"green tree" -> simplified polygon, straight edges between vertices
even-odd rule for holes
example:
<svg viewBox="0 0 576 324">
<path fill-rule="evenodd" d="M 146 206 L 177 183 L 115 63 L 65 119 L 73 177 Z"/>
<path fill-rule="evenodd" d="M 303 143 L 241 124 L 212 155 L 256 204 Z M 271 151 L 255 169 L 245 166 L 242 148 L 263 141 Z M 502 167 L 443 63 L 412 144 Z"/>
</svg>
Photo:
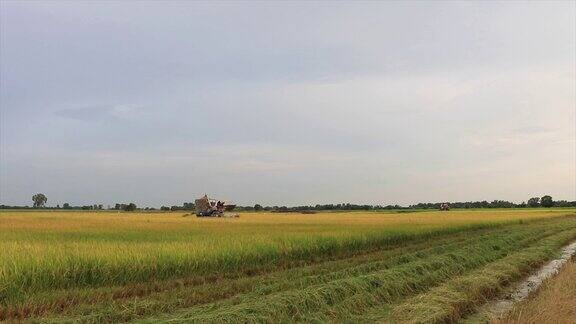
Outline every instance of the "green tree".
<svg viewBox="0 0 576 324">
<path fill-rule="evenodd" d="M 191 202 L 184 202 L 183 204 L 183 208 L 186 210 L 194 210 L 195 208 L 195 204 Z"/>
<path fill-rule="evenodd" d="M 540 206 L 550 208 L 548 207 L 553 207 L 554 203 L 554 202 L 551 196 L 547 195 L 546 195 L 542 197 L 541 196 L 540 203 L 542 205 Z"/>
<path fill-rule="evenodd" d="M 32 199 L 34 203 L 34 205 L 33 205 L 35 208 L 44 206 L 47 201 L 47 197 L 43 194 L 42 193 L 38 193 L 34 195 L 33 195 Z"/>
<path fill-rule="evenodd" d="M 259 204 L 255 204 L 254 206 L 254 210 L 256 211 L 260 211 L 264 208 Z"/>
<path fill-rule="evenodd" d="M 125 211 L 132 211 L 136 210 L 136 206 L 137 207 L 134 203 L 130 203 L 126 205 L 125 205 L 123 209 Z"/>
<path fill-rule="evenodd" d="M 529 207 L 538 207 L 540 204 L 540 198 L 536 197 L 532 197 L 534 198 L 530 198 L 527 203 Z"/>
</svg>

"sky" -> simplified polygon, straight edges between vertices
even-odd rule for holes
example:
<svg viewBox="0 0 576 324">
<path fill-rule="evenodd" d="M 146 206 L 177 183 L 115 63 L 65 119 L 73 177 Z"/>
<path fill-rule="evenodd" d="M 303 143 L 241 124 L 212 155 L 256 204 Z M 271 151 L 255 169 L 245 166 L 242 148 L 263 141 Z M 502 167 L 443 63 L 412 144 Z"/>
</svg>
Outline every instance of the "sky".
<svg viewBox="0 0 576 324">
<path fill-rule="evenodd" d="M 501 199 L 519 202 L 549 193 L 556 199 L 576 200 L 576 1 L 443 2 L 250 2 L 0 1 L 0 204 L 32 205 L 31 196 L 39 191 L 48 197 L 48 205 L 134 202 L 139 206 L 179 205 L 206 194 L 243 205 L 295 205 L 348 202 L 363 204 L 410 204 L 420 202 L 487 200 Z"/>
</svg>

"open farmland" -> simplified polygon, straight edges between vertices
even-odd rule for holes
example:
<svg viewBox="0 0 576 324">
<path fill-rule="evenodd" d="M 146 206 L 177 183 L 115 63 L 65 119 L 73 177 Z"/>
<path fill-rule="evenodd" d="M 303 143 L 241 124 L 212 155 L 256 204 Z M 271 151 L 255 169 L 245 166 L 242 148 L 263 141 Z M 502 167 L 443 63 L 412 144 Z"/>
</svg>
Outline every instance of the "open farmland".
<svg viewBox="0 0 576 324">
<path fill-rule="evenodd" d="M 436 212 L 386 213 L 364 212 L 299 214 L 246 213 L 235 219 L 182 217 L 183 213 L 47 212 L 0 212 L 0 320 L 13 319 L 77 320 L 93 322 L 141 320 L 156 321 L 236 322 L 253 321 L 407 321 L 426 322 L 455 320 L 470 313 L 485 300 L 497 294 L 502 287 L 520 277 L 555 255 L 560 247 L 576 238 L 576 212 L 572 209 L 527 209 L 523 210 L 485 210 Z"/>
</svg>

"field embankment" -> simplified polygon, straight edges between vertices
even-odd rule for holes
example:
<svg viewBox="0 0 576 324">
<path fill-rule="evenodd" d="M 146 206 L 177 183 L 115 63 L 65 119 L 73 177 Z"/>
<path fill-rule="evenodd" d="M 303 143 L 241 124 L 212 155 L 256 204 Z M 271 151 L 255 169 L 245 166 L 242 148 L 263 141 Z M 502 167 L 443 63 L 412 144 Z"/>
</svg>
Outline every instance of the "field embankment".
<svg viewBox="0 0 576 324">
<path fill-rule="evenodd" d="M 517 305 L 513 310 L 505 319 L 494 321 L 493 324 L 501 324 L 508 323 L 512 324 L 521 323 L 576 323 L 576 261 L 574 260 L 565 265 L 557 276 L 546 282 L 535 295 Z"/>
<path fill-rule="evenodd" d="M 302 215 L 244 214 L 238 219 L 207 219 L 185 218 L 178 214 L 38 213 L 0 213 L 1 252 L 0 259 L 0 319 L 35 318 L 100 322 L 104 321 L 159 320 L 208 322 L 237 321 L 342 321 L 450 321 L 469 313 L 486 299 L 497 293 L 501 287 L 518 278 L 551 257 L 563 245 L 576 237 L 576 218 L 573 210 L 503 211 L 438 212 L 399 214 L 375 213 L 349 213 Z"/>
</svg>

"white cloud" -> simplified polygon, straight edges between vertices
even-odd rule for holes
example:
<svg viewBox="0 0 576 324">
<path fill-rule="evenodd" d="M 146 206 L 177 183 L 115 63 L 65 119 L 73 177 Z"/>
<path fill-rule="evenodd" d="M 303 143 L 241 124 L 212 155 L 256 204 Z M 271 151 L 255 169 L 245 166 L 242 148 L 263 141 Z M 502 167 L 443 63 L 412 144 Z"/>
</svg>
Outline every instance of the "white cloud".
<svg viewBox="0 0 576 324">
<path fill-rule="evenodd" d="M 131 4 L 74 4 L 54 2 L 50 3 L 2 3 L 0 98 L 1 125 L 0 196 L 3 203 L 27 203 L 29 193 L 41 190 L 54 199 L 82 203 L 134 200 L 142 204 L 179 203 L 197 194 L 214 192 L 242 203 L 291 204 L 328 202 L 407 203 L 429 200 L 484 199 L 522 200 L 538 192 L 547 192 L 564 199 L 575 199 L 576 121 L 576 21 L 573 3 L 418 3 L 308 4 L 296 3 L 240 5 L 230 4 L 148 4 L 135 11 Z"/>
</svg>

